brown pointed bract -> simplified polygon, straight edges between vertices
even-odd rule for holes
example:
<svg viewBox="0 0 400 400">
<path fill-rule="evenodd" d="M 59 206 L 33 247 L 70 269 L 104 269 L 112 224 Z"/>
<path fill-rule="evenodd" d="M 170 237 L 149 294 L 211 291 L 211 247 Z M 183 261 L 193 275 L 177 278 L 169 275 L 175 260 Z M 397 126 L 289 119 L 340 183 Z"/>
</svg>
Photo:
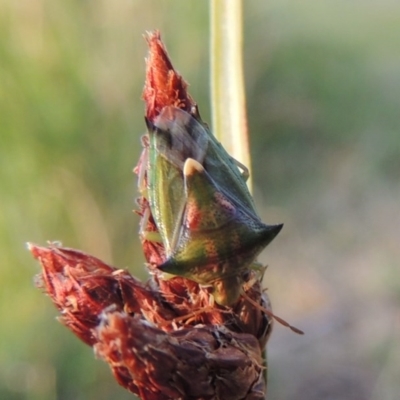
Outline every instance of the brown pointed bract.
<svg viewBox="0 0 400 400">
<path fill-rule="evenodd" d="M 149 48 L 149 54 L 146 60 L 146 78 L 143 93 L 143 97 L 146 107 L 146 117 L 152 122 L 161 112 L 165 106 L 174 106 L 189 112 L 195 104 L 187 91 L 187 84 L 178 72 L 174 68 L 168 56 L 165 46 L 162 42 L 159 31 L 147 33 L 146 38 Z"/>
</svg>

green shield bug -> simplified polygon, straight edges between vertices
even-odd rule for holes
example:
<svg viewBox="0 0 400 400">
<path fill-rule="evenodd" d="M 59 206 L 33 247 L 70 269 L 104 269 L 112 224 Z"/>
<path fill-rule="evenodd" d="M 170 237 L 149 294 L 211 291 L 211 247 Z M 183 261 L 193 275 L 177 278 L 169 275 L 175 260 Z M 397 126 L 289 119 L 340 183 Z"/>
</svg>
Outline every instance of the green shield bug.
<svg viewBox="0 0 400 400">
<path fill-rule="evenodd" d="M 166 106 L 152 124 L 148 121 L 148 151 L 146 167 L 147 183 L 147 196 L 152 214 L 165 249 L 166 259 L 158 268 L 165 272 L 185 277 L 201 284 L 212 286 L 215 300 L 218 304 L 229 305 L 234 304 L 239 297 L 245 274 L 249 269 L 257 256 L 273 239 L 281 231 L 282 225 L 266 225 L 261 221 L 256 212 L 252 198 L 236 163 L 228 154 L 208 129 L 192 115 L 176 107 Z"/>
</svg>

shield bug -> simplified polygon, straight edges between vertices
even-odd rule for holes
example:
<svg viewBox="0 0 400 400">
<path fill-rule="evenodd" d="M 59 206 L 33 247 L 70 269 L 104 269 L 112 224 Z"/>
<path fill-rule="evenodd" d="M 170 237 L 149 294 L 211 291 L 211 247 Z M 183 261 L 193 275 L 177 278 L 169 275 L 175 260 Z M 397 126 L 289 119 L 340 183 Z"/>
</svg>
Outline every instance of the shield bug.
<svg viewBox="0 0 400 400">
<path fill-rule="evenodd" d="M 148 121 L 147 189 L 147 194 L 151 212 L 165 248 L 166 259 L 158 268 L 162 271 L 182 276 L 202 284 L 211 285 L 216 302 L 223 305 L 233 304 L 238 298 L 246 273 L 257 256 L 281 230 L 282 225 L 267 225 L 262 223 L 255 210 L 253 200 L 248 190 L 244 179 L 235 162 L 227 153 L 209 130 L 192 115 L 176 107 L 169 106 L 164 108 L 153 124 Z"/>
</svg>

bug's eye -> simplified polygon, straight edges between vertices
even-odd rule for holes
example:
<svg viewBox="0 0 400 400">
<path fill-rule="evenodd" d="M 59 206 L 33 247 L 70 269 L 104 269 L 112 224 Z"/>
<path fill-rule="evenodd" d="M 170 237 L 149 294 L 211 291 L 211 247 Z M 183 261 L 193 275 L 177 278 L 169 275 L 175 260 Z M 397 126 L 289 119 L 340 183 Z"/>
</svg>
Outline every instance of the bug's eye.
<svg viewBox="0 0 400 400">
<path fill-rule="evenodd" d="M 243 282 L 248 282 L 250 279 L 250 270 L 248 269 L 246 269 L 242 271 L 241 277 Z"/>
</svg>

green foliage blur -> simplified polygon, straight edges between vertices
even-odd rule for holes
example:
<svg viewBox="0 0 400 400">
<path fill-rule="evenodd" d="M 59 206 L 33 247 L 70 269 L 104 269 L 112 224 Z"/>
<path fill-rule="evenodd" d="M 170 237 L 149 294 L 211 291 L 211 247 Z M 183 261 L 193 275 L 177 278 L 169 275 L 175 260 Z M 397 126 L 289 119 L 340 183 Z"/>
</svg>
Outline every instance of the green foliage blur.
<svg viewBox="0 0 400 400">
<path fill-rule="evenodd" d="M 270 266 L 264 279 L 276 313 L 307 332 L 302 338 L 277 325 L 269 345 L 269 399 L 397 399 L 400 388 L 397 369 L 400 364 L 400 266 L 400 185 L 400 3 L 388 0 L 350 1 L 273 0 L 265 1 L 246 0 L 244 6 L 244 50 L 248 116 L 251 138 L 256 203 L 266 223 L 285 222 L 284 230 L 260 258 Z M 174 64 L 190 84 L 190 92 L 198 102 L 203 119 L 209 122 L 209 29 L 208 2 L 177 0 L 100 0 L 94 1 L 2 0 L 0 8 L 0 400 L 83 400 L 130 399 L 134 397 L 116 384 L 106 364 L 94 358 L 93 352 L 55 320 L 57 313 L 47 297 L 33 286 L 38 264 L 24 248 L 27 241 L 42 244 L 59 239 L 66 246 L 81 249 L 145 279 L 142 253 L 137 239 L 138 219 L 134 214 L 136 190 L 135 177 L 132 172 L 141 149 L 140 137 L 144 130 L 142 94 L 146 49 L 142 34 L 147 30 L 160 29 Z"/>
</svg>

